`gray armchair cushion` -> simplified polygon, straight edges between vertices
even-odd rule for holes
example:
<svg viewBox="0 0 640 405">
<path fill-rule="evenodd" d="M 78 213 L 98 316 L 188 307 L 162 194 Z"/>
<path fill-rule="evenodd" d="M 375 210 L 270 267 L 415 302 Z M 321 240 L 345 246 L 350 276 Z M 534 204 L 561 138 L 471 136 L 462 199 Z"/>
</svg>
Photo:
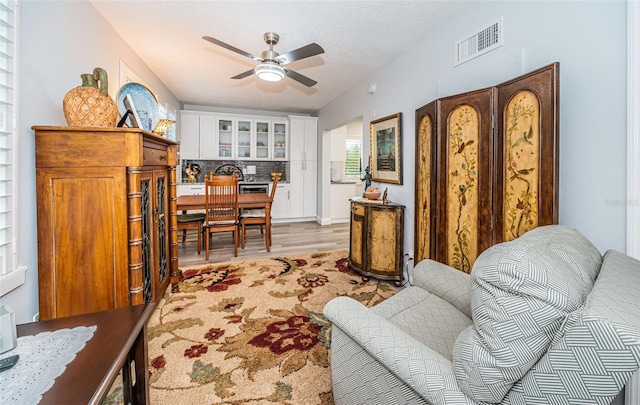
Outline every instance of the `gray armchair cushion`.
<svg viewBox="0 0 640 405">
<path fill-rule="evenodd" d="M 511 388 L 544 354 L 555 337 L 563 332 L 564 319 L 572 312 L 580 308 L 592 288 L 603 259 L 598 250 L 576 230 L 563 226 L 537 227 L 514 241 L 495 245 L 481 254 L 476 261 L 471 275 L 472 311 L 475 328 L 469 327 L 462 332 L 454 345 L 453 360 L 457 380 L 462 390 L 474 400 L 499 403 Z"/>
<path fill-rule="evenodd" d="M 472 320 L 452 305 L 439 297 L 419 287 L 413 286 L 405 289 L 402 294 L 397 294 L 374 306 L 371 310 L 396 325 L 406 333 L 412 336 L 450 361 L 453 347 L 457 337 L 463 329 L 472 324 Z"/>
<path fill-rule="evenodd" d="M 472 316 L 471 309 L 471 297 L 470 276 L 466 273 L 436 261 L 429 259 L 425 259 L 418 263 L 414 269 L 414 285 L 432 293 L 450 303 L 469 318 Z"/>
</svg>

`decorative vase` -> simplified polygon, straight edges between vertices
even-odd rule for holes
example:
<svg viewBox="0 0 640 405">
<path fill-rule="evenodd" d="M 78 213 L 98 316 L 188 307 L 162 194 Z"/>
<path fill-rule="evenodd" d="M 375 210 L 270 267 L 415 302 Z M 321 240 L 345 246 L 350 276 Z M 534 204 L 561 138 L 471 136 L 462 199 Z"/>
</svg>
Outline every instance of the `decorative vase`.
<svg viewBox="0 0 640 405">
<path fill-rule="evenodd" d="M 368 190 L 370 191 L 366 191 L 363 193 L 364 197 L 365 197 L 370 200 L 376 200 L 380 197 L 381 193 L 381 191 L 377 190 Z"/>
<path fill-rule="evenodd" d="M 70 90 L 65 96 L 63 100 L 63 110 L 68 126 L 116 127 L 118 116 L 118 110 L 116 104 L 108 95 L 108 83 L 107 72 L 101 68 L 95 68 L 92 74 L 81 74 L 82 85 Z"/>
</svg>

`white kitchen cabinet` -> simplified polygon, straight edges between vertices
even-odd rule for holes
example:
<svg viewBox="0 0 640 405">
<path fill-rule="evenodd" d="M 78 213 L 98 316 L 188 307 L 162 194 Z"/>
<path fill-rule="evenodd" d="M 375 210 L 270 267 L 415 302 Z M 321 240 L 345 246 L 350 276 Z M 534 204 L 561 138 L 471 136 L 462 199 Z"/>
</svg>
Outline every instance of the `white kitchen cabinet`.
<svg viewBox="0 0 640 405">
<path fill-rule="evenodd" d="M 199 159 L 199 136 L 200 126 L 199 122 L 200 118 L 199 114 L 194 114 L 181 112 L 180 119 L 181 126 L 180 135 L 179 151 L 181 159 Z"/>
<path fill-rule="evenodd" d="M 249 119 L 237 119 L 237 137 L 235 157 L 240 159 L 247 158 L 251 158 L 255 157 L 256 152 L 255 141 L 256 134 L 253 125 L 253 121 Z"/>
<path fill-rule="evenodd" d="M 216 132 L 215 141 L 216 157 L 221 158 L 234 158 L 238 156 L 234 153 L 235 149 L 234 145 L 237 143 L 236 136 L 237 138 L 236 127 L 236 122 L 234 118 L 228 117 L 216 117 Z"/>
<path fill-rule="evenodd" d="M 290 183 L 291 187 L 290 200 L 290 218 L 296 218 L 315 219 L 317 211 L 317 117 L 289 116 L 290 122 Z"/>
<path fill-rule="evenodd" d="M 317 161 L 317 117 L 295 116 L 289 116 L 290 124 L 290 161 Z"/>
<path fill-rule="evenodd" d="M 181 159 L 246 159 L 269 160 L 288 160 L 289 143 L 288 122 L 285 118 L 228 114 L 220 114 L 212 112 L 186 111 L 181 111 L 180 120 L 181 130 L 180 153 Z"/>
<path fill-rule="evenodd" d="M 200 140 L 199 144 L 200 148 L 200 159 L 212 159 L 216 157 L 215 136 L 216 116 L 209 114 L 202 114 L 200 117 Z"/>
<path fill-rule="evenodd" d="M 215 115 L 208 113 L 181 111 L 180 119 L 181 125 L 180 143 L 179 148 L 181 159 L 209 159 L 217 157 L 215 149 Z"/>
<path fill-rule="evenodd" d="M 176 187 L 176 193 L 178 197 L 182 195 L 205 195 L 205 186 L 206 185 L 202 184 L 179 183 Z"/>
<path fill-rule="evenodd" d="M 288 139 L 287 124 L 286 120 L 268 119 L 264 118 L 254 118 L 255 122 L 255 152 L 251 155 L 257 159 L 287 160 Z"/>
<path fill-rule="evenodd" d="M 290 198 L 290 184 L 280 183 L 276 185 L 276 191 L 274 196 L 274 200 L 272 204 L 271 211 L 271 217 L 274 219 L 284 219 L 289 218 Z M 272 186 L 273 188 L 273 183 L 270 183 L 269 188 L 269 194 L 271 191 Z"/>
<path fill-rule="evenodd" d="M 252 155 L 257 159 L 268 159 L 271 155 L 270 151 L 273 144 L 272 135 L 272 127 L 270 121 L 257 119 L 255 122 L 255 139 L 254 144 L 255 150 Z"/>
<path fill-rule="evenodd" d="M 273 133 L 272 142 L 273 148 L 271 153 L 271 157 L 275 160 L 285 160 L 289 157 L 287 152 L 288 148 L 287 123 L 284 121 L 272 121 L 272 127 Z"/>
</svg>

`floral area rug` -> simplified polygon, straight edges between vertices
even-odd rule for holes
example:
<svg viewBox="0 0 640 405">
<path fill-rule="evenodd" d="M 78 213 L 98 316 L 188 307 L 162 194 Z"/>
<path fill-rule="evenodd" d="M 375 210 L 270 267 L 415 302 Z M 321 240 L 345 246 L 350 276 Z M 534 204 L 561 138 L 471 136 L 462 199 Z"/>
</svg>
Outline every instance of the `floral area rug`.
<svg viewBox="0 0 640 405">
<path fill-rule="evenodd" d="M 333 404 L 329 358 L 331 324 L 324 318 L 322 311 L 325 304 L 335 296 L 350 296 L 369 307 L 393 295 L 397 291 L 389 282 L 372 280 L 364 283 L 360 276 L 347 267 L 347 251 L 336 251 L 289 257 L 208 265 L 184 270 L 179 293 L 165 294 L 148 324 L 148 340 L 151 404 Z"/>
</svg>

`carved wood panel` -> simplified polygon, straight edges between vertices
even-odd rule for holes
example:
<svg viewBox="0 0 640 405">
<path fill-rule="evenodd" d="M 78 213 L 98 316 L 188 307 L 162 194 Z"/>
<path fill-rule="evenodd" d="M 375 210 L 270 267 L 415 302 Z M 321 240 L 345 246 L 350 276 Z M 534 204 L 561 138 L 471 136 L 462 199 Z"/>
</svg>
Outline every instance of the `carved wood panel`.
<svg viewBox="0 0 640 405">
<path fill-rule="evenodd" d="M 435 132 L 436 128 L 436 122 L 437 100 L 415 111 L 416 113 L 417 142 L 415 162 L 416 167 L 415 194 L 414 262 L 417 263 L 426 258 L 435 258 L 435 244 L 431 242 L 435 240 L 435 213 L 436 187 L 431 186 L 436 184 L 435 155 L 437 137 Z"/>
<path fill-rule="evenodd" d="M 491 245 L 491 216 L 493 147 L 492 126 L 492 89 L 485 89 L 441 99 L 438 114 L 438 145 L 436 158 L 438 162 L 437 190 L 438 198 L 436 208 L 437 214 L 436 259 L 468 273 L 476 258 L 482 251 Z"/>
<path fill-rule="evenodd" d="M 559 121 L 557 115 L 559 65 L 555 63 L 500 85 L 496 87 L 497 100 L 497 125 L 499 137 L 496 152 L 497 161 L 501 164 L 496 171 L 496 181 L 494 202 L 496 215 L 494 238 L 496 242 L 511 240 L 538 226 L 558 223 L 558 131 Z"/>
</svg>

